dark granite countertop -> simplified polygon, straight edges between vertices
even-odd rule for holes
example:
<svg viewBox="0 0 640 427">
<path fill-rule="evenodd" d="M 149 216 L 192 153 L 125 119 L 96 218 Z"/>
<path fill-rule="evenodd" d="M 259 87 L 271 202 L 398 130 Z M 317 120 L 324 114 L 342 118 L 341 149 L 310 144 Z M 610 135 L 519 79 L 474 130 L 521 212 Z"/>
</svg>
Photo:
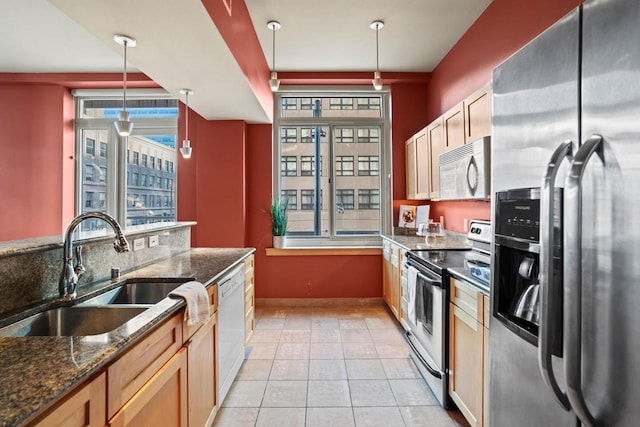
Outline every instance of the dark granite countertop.
<svg viewBox="0 0 640 427">
<path fill-rule="evenodd" d="M 0 426 L 18 426 L 30 421 L 92 375 L 108 365 L 132 343 L 185 306 L 183 300 L 165 298 L 122 326 L 106 334 L 84 337 L 38 337 L 0 338 Z M 144 277 L 165 278 L 194 278 L 210 287 L 241 260 L 256 250 L 252 248 L 195 248 L 134 271 L 118 279 L 101 283 L 84 292 L 80 299 L 96 294 L 98 286 L 101 290 L 112 288 L 123 279 Z"/>
<path fill-rule="evenodd" d="M 438 238 L 433 242 L 427 242 L 424 236 L 417 236 L 414 231 L 407 234 L 403 231 L 399 232 L 395 232 L 391 234 L 381 236 L 385 239 L 392 241 L 407 250 L 436 250 L 459 249 L 470 249 L 471 245 L 467 240 L 465 234 L 452 232 L 447 231 L 444 237 Z"/>
</svg>

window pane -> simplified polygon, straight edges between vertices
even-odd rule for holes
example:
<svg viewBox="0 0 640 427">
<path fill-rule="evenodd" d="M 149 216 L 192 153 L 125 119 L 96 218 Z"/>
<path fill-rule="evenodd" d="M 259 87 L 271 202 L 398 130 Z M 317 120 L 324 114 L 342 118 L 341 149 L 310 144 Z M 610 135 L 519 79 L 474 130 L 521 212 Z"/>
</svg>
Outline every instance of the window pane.
<svg viewBox="0 0 640 427">
<path fill-rule="evenodd" d="M 128 148 L 133 154 L 134 161 L 127 165 L 131 182 L 127 182 L 127 225 L 136 225 L 163 222 L 176 221 L 175 200 L 175 189 L 173 185 L 176 175 L 174 169 L 176 158 L 175 142 L 165 142 L 170 138 L 160 135 L 148 134 L 146 135 L 133 135 L 128 138 Z M 165 186 L 155 184 L 165 182 Z M 136 160 L 140 159 L 139 165 Z"/>
<path fill-rule="evenodd" d="M 381 117 L 381 96 L 377 95 L 372 95 L 365 97 L 299 97 L 283 97 L 280 106 L 282 118 L 321 117 L 360 117 L 377 118 Z M 295 104 L 297 108 L 291 108 Z"/>
<path fill-rule="evenodd" d="M 335 217 L 334 226 L 336 234 L 341 235 L 355 234 L 359 235 L 376 234 L 380 229 L 380 185 L 379 170 L 380 142 L 379 144 L 380 127 L 345 127 L 337 126 L 334 133 L 334 150 L 336 155 L 335 180 Z M 368 136 L 377 135 L 377 140 L 367 140 L 365 145 L 359 139 L 364 135 Z"/>
<path fill-rule="evenodd" d="M 312 127 L 305 125 L 298 126 L 285 126 L 280 128 L 280 188 L 282 196 L 286 195 L 290 196 L 289 205 L 293 204 L 291 200 L 295 200 L 296 207 L 295 212 L 288 212 L 288 235 L 321 236 L 328 236 L 328 214 L 326 201 L 320 200 L 319 209 L 315 209 L 317 197 L 322 199 L 323 194 L 328 194 L 329 182 L 329 176 L 327 162 L 322 162 L 323 157 L 328 159 L 329 153 L 329 128 L 324 126 Z M 312 140 L 312 144 L 297 139 L 293 144 L 291 135 L 299 135 Z M 321 155 L 317 161 L 315 140 Z M 300 160 L 300 172 L 298 175 L 296 159 Z M 298 194 L 300 198 L 300 203 L 298 208 Z M 296 173 L 290 173 L 293 167 Z M 321 172 L 317 178 L 317 170 Z"/>
<path fill-rule="evenodd" d="M 287 204 L 287 208 L 290 210 L 297 210 L 297 190 L 282 190 L 281 193 L 281 202 Z"/>
</svg>

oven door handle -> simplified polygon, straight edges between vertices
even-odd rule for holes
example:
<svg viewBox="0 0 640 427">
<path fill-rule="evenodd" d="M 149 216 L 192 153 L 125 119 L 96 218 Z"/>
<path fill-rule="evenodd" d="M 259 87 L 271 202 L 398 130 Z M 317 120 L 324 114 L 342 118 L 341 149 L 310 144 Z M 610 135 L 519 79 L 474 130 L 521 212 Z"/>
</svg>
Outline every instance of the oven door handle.
<svg viewBox="0 0 640 427">
<path fill-rule="evenodd" d="M 442 282 L 441 279 L 432 279 L 427 277 L 420 272 L 418 270 L 418 275 L 423 281 L 432 286 L 440 288 L 442 286 Z"/>
<path fill-rule="evenodd" d="M 405 331 L 405 338 L 407 342 L 415 354 L 420 360 L 427 370 L 431 375 L 438 379 L 442 379 L 442 374 L 437 370 L 431 367 L 428 363 L 423 357 L 413 342 L 411 338 L 411 331 Z"/>
</svg>

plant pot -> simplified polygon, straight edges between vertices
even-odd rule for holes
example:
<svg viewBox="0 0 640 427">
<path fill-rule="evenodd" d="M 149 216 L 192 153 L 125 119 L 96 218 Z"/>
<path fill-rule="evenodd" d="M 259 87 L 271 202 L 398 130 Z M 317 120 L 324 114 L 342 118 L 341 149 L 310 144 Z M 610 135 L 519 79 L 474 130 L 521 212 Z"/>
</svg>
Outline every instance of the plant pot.
<svg viewBox="0 0 640 427">
<path fill-rule="evenodd" d="M 286 236 L 273 236 L 273 248 L 284 248 L 286 244 Z"/>
</svg>

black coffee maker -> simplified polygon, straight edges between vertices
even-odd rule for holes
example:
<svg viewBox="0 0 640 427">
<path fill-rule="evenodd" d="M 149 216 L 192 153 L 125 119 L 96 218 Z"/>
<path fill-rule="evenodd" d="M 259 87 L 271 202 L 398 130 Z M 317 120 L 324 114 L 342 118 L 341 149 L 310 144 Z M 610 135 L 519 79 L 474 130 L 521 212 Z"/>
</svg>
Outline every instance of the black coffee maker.
<svg viewBox="0 0 640 427">
<path fill-rule="evenodd" d="M 494 249 L 494 274 L 493 289 L 494 294 L 493 315 L 511 330 L 534 345 L 538 345 L 538 335 L 540 311 L 539 259 L 540 249 L 539 239 L 540 217 L 540 188 L 535 188 L 511 190 L 497 193 L 495 203 L 496 215 Z M 552 265 L 554 281 L 551 291 L 558 298 L 562 299 L 562 284 L 557 282 L 561 279 L 561 248 L 559 242 L 554 242 L 554 259 Z M 561 213 L 554 215 L 554 227 L 561 228 Z M 553 345 L 555 354 L 561 352 L 561 340 Z M 562 198 L 561 189 L 553 197 Z M 561 319 L 561 311 L 556 318 Z M 561 206 L 561 202 L 554 205 Z M 561 235 L 561 231 L 555 235 Z"/>
</svg>

